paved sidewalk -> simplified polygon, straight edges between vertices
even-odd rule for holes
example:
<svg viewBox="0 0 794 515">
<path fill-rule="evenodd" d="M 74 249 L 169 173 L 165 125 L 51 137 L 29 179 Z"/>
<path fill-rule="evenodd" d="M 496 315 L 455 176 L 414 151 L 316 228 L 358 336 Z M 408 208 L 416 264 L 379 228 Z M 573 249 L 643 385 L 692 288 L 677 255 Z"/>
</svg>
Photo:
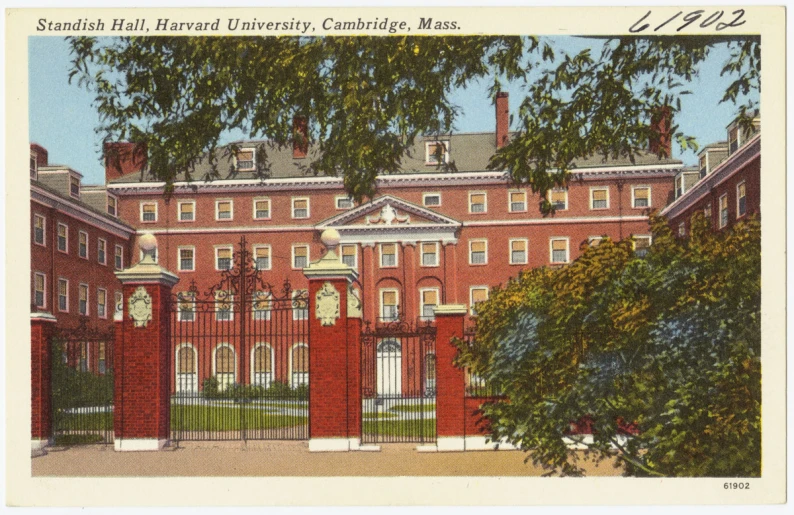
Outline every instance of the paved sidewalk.
<svg viewBox="0 0 794 515">
<path fill-rule="evenodd" d="M 307 441 L 293 442 L 249 441 L 247 445 L 241 442 L 184 442 L 160 452 L 115 452 L 112 446 L 86 446 L 67 448 L 51 448 L 46 455 L 32 459 L 32 476 L 91 476 L 102 477 L 151 476 L 369 476 L 539 476 L 544 472 L 530 463 L 524 463 L 525 453 L 518 451 L 495 451 L 432 453 L 419 453 L 415 451 L 416 444 L 384 444 L 379 452 L 309 453 Z M 588 476 L 619 476 L 621 471 L 607 461 L 596 465 L 589 461 L 585 466 Z"/>
</svg>

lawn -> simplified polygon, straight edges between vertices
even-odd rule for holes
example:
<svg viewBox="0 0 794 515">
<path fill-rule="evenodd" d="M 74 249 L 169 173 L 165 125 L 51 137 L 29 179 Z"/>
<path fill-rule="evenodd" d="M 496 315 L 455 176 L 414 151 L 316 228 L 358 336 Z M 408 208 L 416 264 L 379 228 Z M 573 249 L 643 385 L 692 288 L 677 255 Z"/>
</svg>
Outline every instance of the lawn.
<svg viewBox="0 0 794 515">
<path fill-rule="evenodd" d="M 246 405 L 235 407 L 228 407 L 193 405 L 172 405 L 171 410 L 171 429 L 185 431 L 231 431 L 243 429 L 242 419 L 245 418 L 244 428 L 249 429 L 270 429 L 299 426 L 307 424 L 308 418 L 303 416 L 275 413 L 263 410 L 254 405 Z"/>
<path fill-rule="evenodd" d="M 429 404 L 415 404 L 399 405 L 391 407 L 389 411 L 404 412 L 432 412 L 436 410 L 436 406 L 434 402 Z"/>
<path fill-rule="evenodd" d="M 56 431 L 70 431 L 93 430 L 113 430 L 113 412 L 90 413 L 66 413 L 60 412 L 55 415 L 54 425 Z"/>
</svg>

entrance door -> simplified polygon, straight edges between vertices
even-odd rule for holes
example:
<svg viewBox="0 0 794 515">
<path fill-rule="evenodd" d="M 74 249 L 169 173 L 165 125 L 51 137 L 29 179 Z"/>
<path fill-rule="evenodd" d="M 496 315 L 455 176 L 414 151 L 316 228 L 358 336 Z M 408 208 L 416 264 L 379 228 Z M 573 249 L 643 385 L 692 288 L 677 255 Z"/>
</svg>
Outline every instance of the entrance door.
<svg viewBox="0 0 794 515">
<path fill-rule="evenodd" d="M 402 391 L 402 382 L 401 378 L 402 372 L 402 361 L 401 346 L 398 340 L 391 339 L 389 340 L 384 340 L 378 345 L 377 352 L 377 393 L 379 397 L 397 397 L 401 395 Z"/>
</svg>

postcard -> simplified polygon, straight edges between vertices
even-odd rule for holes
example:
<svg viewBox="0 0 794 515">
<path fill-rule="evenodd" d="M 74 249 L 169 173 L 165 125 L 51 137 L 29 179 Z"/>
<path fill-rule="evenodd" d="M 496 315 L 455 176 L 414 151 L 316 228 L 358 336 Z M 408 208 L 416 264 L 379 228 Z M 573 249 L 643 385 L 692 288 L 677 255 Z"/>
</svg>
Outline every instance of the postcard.
<svg viewBox="0 0 794 515">
<path fill-rule="evenodd" d="M 455 7 L 8 9 L 6 34 L 7 264 L 22 262 L 24 274 L 7 267 L 8 504 L 58 506 L 777 504 L 786 502 L 785 231 L 785 10 L 781 7 L 637 7 Z"/>
</svg>

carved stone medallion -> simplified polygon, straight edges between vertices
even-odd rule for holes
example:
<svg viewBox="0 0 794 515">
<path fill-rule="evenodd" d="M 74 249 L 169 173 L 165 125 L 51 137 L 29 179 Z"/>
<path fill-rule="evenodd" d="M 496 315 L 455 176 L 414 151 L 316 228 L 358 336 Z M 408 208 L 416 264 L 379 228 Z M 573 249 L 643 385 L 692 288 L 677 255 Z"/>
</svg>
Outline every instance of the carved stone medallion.
<svg viewBox="0 0 794 515">
<path fill-rule="evenodd" d="M 130 316 L 134 321 L 134 327 L 146 327 L 152 316 L 152 302 L 151 297 L 143 286 L 139 286 L 136 290 L 130 297 L 128 303 L 128 309 Z"/>
<path fill-rule="evenodd" d="M 331 283 L 326 281 L 316 295 L 316 318 L 320 320 L 322 326 L 333 326 L 340 315 L 340 294 Z"/>
</svg>

